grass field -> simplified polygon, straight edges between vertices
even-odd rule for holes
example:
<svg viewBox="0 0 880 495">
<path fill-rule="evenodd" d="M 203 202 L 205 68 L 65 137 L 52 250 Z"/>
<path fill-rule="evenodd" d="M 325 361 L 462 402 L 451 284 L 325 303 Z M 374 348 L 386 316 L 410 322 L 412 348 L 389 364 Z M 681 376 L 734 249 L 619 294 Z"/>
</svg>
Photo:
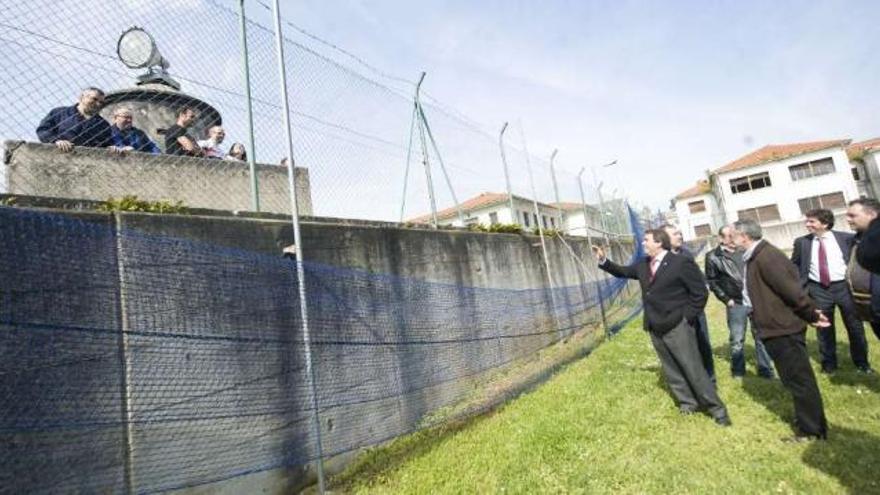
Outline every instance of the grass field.
<svg viewBox="0 0 880 495">
<path fill-rule="evenodd" d="M 723 307 L 713 300 L 707 309 L 718 374 L 719 393 L 728 406 L 734 427 L 720 429 L 707 415 L 680 416 L 666 390 L 648 337 L 640 330 L 641 320 L 633 321 L 620 335 L 598 347 L 591 355 L 568 366 L 538 388 L 489 413 L 466 421 L 416 433 L 366 453 L 346 472 L 330 481 L 335 493 L 845 493 L 859 494 L 880 493 L 880 375 L 857 375 L 849 358 L 845 332 L 838 319 L 838 349 L 840 369 L 834 376 L 817 375 L 830 425 L 829 441 L 792 444 L 780 440 L 791 435 L 792 401 L 778 380 L 768 381 L 755 376 L 753 341 L 747 340 L 748 375 L 739 382 L 730 377 L 726 326 Z M 873 366 L 880 369 L 880 343 L 867 328 Z M 815 329 L 809 331 L 809 347 L 817 371 Z"/>
</svg>

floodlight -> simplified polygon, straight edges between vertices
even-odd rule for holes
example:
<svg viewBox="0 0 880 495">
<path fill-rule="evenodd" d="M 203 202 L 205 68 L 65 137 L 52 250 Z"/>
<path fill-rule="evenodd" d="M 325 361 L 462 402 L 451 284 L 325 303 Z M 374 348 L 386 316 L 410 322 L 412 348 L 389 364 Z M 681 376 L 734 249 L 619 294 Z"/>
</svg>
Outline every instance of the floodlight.
<svg viewBox="0 0 880 495">
<path fill-rule="evenodd" d="M 140 84 L 151 83 L 161 83 L 179 89 L 180 85 L 169 76 L 166 71 L 171 64 L 161 54 L 153 37 L 141 27 L 133 26 L 122 33 L 117 42 L 117 56 L 123 64 L 132 69 L 147 68 L 149 72 L 138 77 Z"/>
</svg>

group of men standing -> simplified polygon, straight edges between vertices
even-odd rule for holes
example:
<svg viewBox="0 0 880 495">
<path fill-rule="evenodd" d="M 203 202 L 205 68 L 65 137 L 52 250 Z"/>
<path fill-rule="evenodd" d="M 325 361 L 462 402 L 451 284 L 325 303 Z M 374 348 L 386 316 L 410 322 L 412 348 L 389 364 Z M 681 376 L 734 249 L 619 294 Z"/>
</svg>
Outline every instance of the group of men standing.
<svg viewBox="0 0 880 495">
<path fill-rule="evenodd" d="M 600 268 L 615 276 L 639 280 L 644 308 L 644 329 L 648 331 L 668 385 L 682 415 L 706 410 L 720 426 L 732 425 L 727 409 L 717 394 L 706 322 L 703 313 L 709 290 L 725 305 L 730 337 L 730 369 L 735 380 L 744 377 L 746 370 L 744 343 L 749 324 L 755 343 L 758 376 L 774 379 L 774 366 L 782 383 L 794 398 L 795 434 L 785 440 L 798 441 L 826 438 L 828 429 L 821 394 L 807 353 L 806 334 L 807 324 L 817 327 L 822 372 L 834 373 L 837 368 L 834 310 L 839 307 L 850 341 L 850 354 L 858 373 L 871 374 L 863 321 L 868 321 L 880 339 L 880 278 L 869 261 L 878 248 L 865 239 L 880 227 L 880 203 L 872 199 L 856 199 L 848 205 L 847 220 L 855 234 L 833 231 L 834 217 L 831 211 L 820 209 L 807 212 L 805 224 L 809 233 L 795 241 L 791 259 L 763 238 L 761 226 L 753 220 L 740 220 L 719 230 L 719 245 L 705 255 L 705 278 L 693 258 L 682 246 L 680 231 L 671 226 L 646 231 L 642 243 L 648 258 L 625 267 L 608 260 L 601 248 L 593 247 Z"/>
<path fill-rule="evenodd" d="M 75 146 L 107 148 L 116 153 L 124 153 L 131 151 L 160 154 L 161 149 L 146 133 L 133 125 L 133 114 L 131 109 L 121 106 L 115 108 L 112 115 L 112 124 L 106 121 L 99 113 L 105 102 L 105 95 L 102 89 L 91 87 L 83 90 L 76 105 L 54 108 L 42 119 L 35 132 L 42 143 L 53 143 L 62 152 L 71 152 Z M 225 130 L 217 124 L 208 130 L 208 139 L 196 140 L 189 131 L 198 118 L 198 112 L 193 107 L 183 107 L 178 110 L 175 123 L 164 131 L 166 154 L 209 158 L 246 160 L 243 144 L 235 143 L 228 153 L 220 146 L 225 137 Z"/>
</svg>

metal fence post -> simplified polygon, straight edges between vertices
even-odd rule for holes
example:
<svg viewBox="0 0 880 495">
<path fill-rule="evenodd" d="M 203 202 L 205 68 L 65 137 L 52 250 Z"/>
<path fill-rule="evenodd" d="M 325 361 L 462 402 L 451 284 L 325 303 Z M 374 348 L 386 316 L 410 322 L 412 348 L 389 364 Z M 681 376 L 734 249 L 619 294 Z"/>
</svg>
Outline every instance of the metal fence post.
<svg viewBox="0 0 880 495">
<path fill-rule="evenodd" d="M 273 8 L 275 25 L 276 45 L 279 69 L 279 82 L 281 86 L 282 108 L 286 133 L 288 157 L 288 183 L 290 192 L 291 210 L 296 256 L 296 263 L 299 299 L 301 311 L 303 338 L 306 369 L 309 381 L 310 397 L 311 406 L 313 410 L 313 423 L 316 440 L 317 453 L 316 466 L 320 494 L 324 493 L 325 489 L 323 463 L 323 452 L 314 367 L 313 368 L 304 268 L 295 176 L 295 163 L 293 151 L 292 124 L 291 126 L 287 86 L 280 13 L 279 0 L 273 0 Z"/>
<path fill-rule="evenodd" d="M 514 204 L 506 155 L 503 140 L 504 134 L 508 126 L 508 122 L 505 122 L 502 127 L 499 136 L 499 144 L 503 168 L 505 179 L 508 198 L 510 221 L 511 224 L 519 224 Z"/>
<path fill-rule="evenodd" d="M 239 6 L 240 30 L 242 53 L 242 69 L 243 73 L 246 103 L 248 138 L 248 159 L 250 179 L 251 197 L 251 206 L 254 212 L 260 212 L 258 181 L 256 169 L 256 163 L 254 129 L 249 64 L 249 56 L 247 38 L 245 8 L 245 0 L 240 0 Z"/>
<path fill-rule="evenodd" d="M 592 255 L 592 239 L 589 228 L 588 221 L 588 213 L 582 181 L 582 175 L 585 170 L 583 166 L 578 174 L 578 184 L 583 210 L 585 235 L 587 236 L 588 246 L 591 252 L 590 255 Z M 599 301 L 600 311 L 604 332 L 608 334 L 608 328 L 603 296 L 602 292 L 601 281 L 597 281 L 597 292 Z"/>
</svg>

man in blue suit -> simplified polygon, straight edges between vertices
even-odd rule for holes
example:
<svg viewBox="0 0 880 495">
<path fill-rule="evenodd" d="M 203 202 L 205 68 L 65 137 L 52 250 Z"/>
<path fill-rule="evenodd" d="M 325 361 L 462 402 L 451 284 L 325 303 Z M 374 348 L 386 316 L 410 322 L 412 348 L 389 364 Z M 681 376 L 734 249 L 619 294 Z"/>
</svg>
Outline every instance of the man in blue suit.
<svg viewBox="0 0 880 495">
<path fill-rule="evenodd" d="M 864 373 L 874 373 L 868 362 L 867 345 L 863 324 L 858 316 L 854 302 L 846 280 L 847 269 L 854 240 L 853 234 L 832 230 L 834 223 L 834 215 L 829 209 L 814 209 L 806 213 L 805 225 L 809 234 L 795 239 L 791 260 L 798 268 L 801 281 L 820 310 L 827 316 L 831 323 L 829 327 L 817 330 L 822 372 L 830 375 L 837 370 L 836 341 L 834 321 L 834 308 L 839 307 L 849 338 L 851 358 L 858 371 Z"/>
</svg>

